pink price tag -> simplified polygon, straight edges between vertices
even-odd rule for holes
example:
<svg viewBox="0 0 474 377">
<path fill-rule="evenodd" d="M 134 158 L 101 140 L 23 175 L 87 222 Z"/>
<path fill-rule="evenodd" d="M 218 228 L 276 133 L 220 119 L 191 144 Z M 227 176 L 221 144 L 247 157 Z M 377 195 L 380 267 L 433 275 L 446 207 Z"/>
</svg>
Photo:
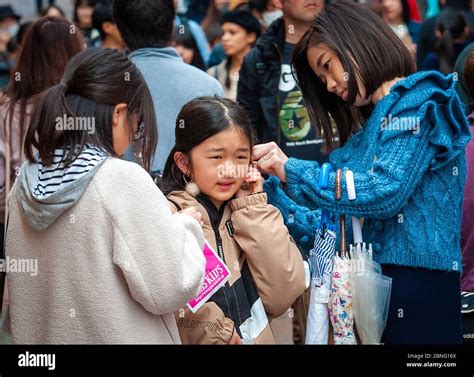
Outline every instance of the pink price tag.
<svg viewBox="0 0 474 377">
<path fill-rule="evenodd" d="M 224 262 L 212 248 L 206 240 L 203 251 L 206 261 L 204 283 L 198 296 L 187 303 L 187 305 L 192 312 L 196 313 L 203 304 L 219 289 L 230 279 L 230 271 Z"/>
</svg>

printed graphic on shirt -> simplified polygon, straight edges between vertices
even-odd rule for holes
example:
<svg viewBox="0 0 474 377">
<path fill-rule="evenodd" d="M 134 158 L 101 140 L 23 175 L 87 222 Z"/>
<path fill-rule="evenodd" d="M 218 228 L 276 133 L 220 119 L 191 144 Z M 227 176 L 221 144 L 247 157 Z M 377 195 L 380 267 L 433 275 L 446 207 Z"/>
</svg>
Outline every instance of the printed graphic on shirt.
<svg viewBox="0 0 474 377">
<path fill-rule="evenodd" d="M 285 137 L 292 142 L 287 142 L 287 146 L 291 146 L 293 142 L 299 141 L 305 138 L 311 130 L 311 126 L 309 116 L 307 111 L 303 104 L 302 94 L 300 90 L 294 90 L 289 93 L 281 107 L 280 112 L 280 124 L 281 130 Z"/>
<path fill-rule="evenodd" d="M 281 74 L 279 84 L 279 95 L 280 105 L 279 114 L 280 136 L 280 146 L 287 156 L 303 159 L 316 161 L 320 163 L 327 161 L 327 156 L 320 152 L 325 140 L 320 136 L 317 136 L 317 132 L 311 125 L 309 116 L 304 104 L 302 93 L 293 76 L 291 66 L 291 56 L 294 46 L 286 42 L 281 67 Z"/>
</svg>

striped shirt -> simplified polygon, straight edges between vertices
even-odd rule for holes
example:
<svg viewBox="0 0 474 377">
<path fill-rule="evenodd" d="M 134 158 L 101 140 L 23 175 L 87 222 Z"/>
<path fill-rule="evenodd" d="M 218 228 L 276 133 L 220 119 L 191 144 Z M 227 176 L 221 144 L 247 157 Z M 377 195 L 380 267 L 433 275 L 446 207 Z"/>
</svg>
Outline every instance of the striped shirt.
<svg viewBox="0 0 474 377">
<path fill-rule="evenodd" d="M 38 199 L 42 199 L 62 189 L 93 169 L 101 161 L 108 157 L 107 153 L 101 149 L 92 145 L 86 144 L 83 150 L 77 158 L 69 165 L 66 168 L 61 161 L 64 153 L 63 149 L 56 149 L 53 164 L 45 166 L 40 160 L 38 164 L 38 182 L 33 192 L 34 196 Z"/>
</svg>

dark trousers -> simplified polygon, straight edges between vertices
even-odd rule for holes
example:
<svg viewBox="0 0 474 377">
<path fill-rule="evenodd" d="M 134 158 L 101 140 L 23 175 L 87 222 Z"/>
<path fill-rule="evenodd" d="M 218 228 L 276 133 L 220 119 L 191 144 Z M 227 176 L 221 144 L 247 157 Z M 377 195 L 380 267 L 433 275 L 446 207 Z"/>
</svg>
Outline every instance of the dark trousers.
<svg viewBox="0 0 474 377">
<path fill-rule="evenodd" d="M 383 344 L 404 344 L 408 345 L 423 344 L 462 344 L 460 281 L 460 273 L 388 265 L 382 266 L 383 274 L 392 278 L 392 288 L 389 313 L 386 327 L 382 339 Z"/>
</svg>

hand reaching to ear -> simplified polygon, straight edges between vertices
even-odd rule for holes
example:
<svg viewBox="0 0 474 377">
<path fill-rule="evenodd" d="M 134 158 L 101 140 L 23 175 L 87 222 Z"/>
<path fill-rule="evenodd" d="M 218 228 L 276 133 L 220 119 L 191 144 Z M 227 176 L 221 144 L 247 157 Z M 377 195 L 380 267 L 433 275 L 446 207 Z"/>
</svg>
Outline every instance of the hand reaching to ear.
<svg viewBox="0 0 474 377">
<path fill-rule="evenodd" d="M 254 167 L 250 165 L 246 179 L 242 187 L 238 190 L 236 194 L 236 198 L 238 198 L 256 193 L 263 191 L 263 186 L 264 180 L 260 172 Z"/>
<path fill-rule="evenodd" d="M 275 142 L 269 142 L 271 143 L 261 144 L 254 146 L 252 159 L 257 162 L 257 166 L 259 170 L 278 177 L 282 182 L 286 182 L 285 163 L 287 162 L 288 158 Z"/>
</svg>

